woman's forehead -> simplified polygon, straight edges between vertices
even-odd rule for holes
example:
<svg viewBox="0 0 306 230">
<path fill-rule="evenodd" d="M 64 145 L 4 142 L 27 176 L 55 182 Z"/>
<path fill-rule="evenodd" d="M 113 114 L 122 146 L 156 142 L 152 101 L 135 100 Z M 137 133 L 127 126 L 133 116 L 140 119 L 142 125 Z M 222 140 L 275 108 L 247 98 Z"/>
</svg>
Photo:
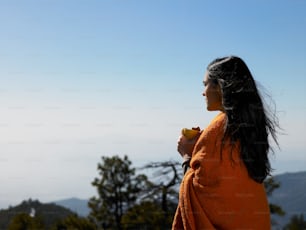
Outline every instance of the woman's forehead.
<svg viewBox="0 0 306 230">
<path fill-rule="evenodd" d="M 204 75 L 204 77 L 203 81 L 207 81 L 209 79 L 208 72 L 207 70 Z"/>
</svg>

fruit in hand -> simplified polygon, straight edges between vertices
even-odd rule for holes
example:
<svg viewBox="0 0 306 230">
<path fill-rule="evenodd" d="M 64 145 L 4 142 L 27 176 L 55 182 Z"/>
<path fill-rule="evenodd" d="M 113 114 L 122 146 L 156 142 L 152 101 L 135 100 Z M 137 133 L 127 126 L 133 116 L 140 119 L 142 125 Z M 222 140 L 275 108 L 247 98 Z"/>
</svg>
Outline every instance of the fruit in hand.
<svg viewBox="0 0 306 230">
<path fill-rule="evenodd" d="M 194 138 L 199 134 L 199 130 L 195 129 L 193 129 L 183 128 L 181 132 L 183 136 L 185 136 L 188 140 L 192 140 Z"/>
</svg>

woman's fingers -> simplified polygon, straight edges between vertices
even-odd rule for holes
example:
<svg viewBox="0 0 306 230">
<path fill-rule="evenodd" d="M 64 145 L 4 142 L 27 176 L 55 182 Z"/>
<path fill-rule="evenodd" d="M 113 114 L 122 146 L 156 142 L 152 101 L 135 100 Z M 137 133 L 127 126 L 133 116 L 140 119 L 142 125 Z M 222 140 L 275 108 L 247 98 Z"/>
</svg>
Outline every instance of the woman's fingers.
<svg viewBox="0 0 306 230">
<path fill-rule="evenodd" d="M 180 154 L 182 156 L 187 155 L 191 156 L 195 142 L 197 141 L 193 140 L 189 140 L 185 137 L 182 135 L 181 135 L 178 140 L 178 143 L 177 150 Z"/>
</svg>

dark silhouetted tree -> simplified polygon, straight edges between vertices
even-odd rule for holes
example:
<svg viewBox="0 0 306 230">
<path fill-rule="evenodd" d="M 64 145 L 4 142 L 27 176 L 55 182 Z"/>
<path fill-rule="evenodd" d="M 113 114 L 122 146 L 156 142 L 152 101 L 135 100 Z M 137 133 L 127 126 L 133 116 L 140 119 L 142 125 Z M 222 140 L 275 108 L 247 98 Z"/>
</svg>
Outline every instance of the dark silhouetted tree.
<svg viewBox="0 0 306 230">
<path fill-rule="evenodd" d="M 146 175 L 135 175 L 135 168 L 131 168 L 131 162 L 126 155 L 123 159 L 118 156 L 114 156 L 112 157 L 102 157 L 102 163 L 98 164 L 99 177 L 94 179 L 92 185 L 96 187 L 98 193 L 98 197 L 92 197 L 89 202 L 89 206 L 91 210 L 89 217 L 98 227 L 105 229 L 122 229 L 121 221 L 124 214 L 127 210 L 135 205 L 137 200 L 140 196 L 142 189 L 146 188 L 148 183 Z"/>
<path fill-rule="evenodd" d="M 153 170 L 152 176 L 150 187 L 150 192 L 147 193 L 147 196 L 151 198 L 149 199 L 153 202 L 160 205 L 160 210 L 162 211 L 163 219 L 160 223 L 163 224 L 158 226 L 163 228 L 160 229 L 167 229 L 171 227 L 173 216 L 175 212 L 177 206 L 178 192 L 178 185 L 180 184 L 183 173 L 182 172 L 182 168 L 180 162 L 167 161 L 165 162 L 156 162 L 150 163 L 144 166 L 143 169 Z"/>
<path fill-rule="evenodd" d="M 284 230 L 305 230 L 306 228 L 306 220 L 305 222 L 303 214 L 298 215 L 294 215 L 292 216 L 290 221 L 284 228 Z"/>
</svg>

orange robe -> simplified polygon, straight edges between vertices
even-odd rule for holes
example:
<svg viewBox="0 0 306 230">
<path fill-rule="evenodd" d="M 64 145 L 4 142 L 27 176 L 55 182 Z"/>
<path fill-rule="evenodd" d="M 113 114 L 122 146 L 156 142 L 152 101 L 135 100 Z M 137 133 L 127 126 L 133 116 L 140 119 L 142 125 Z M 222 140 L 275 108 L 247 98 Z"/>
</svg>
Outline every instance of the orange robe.
<svg viewBox="0 0 306 230">
<path fill-rule="evenodd" d="M 191 168 L 186 173 L 181 184 L 179 198 L 179 202 L 172 226 L 172 230 L 177 230 L 182 229 L 186 230 L 223 229 L 227 230 L 244 229 L 256 229 L 265 230 L 271 228 L 270 219 L 270 212 L 265 190 L 263 184 L 258 183 L 249 177 L 247 170 L 240 158 L 238 146 L 232 149 L 229 142 L 225 142 L 222 151 L 222 158 L 220 153 L 226 118 L 225 113 L 220 113 L 202 133 L 194 148 L 190 164 Z"/>
</svg>

